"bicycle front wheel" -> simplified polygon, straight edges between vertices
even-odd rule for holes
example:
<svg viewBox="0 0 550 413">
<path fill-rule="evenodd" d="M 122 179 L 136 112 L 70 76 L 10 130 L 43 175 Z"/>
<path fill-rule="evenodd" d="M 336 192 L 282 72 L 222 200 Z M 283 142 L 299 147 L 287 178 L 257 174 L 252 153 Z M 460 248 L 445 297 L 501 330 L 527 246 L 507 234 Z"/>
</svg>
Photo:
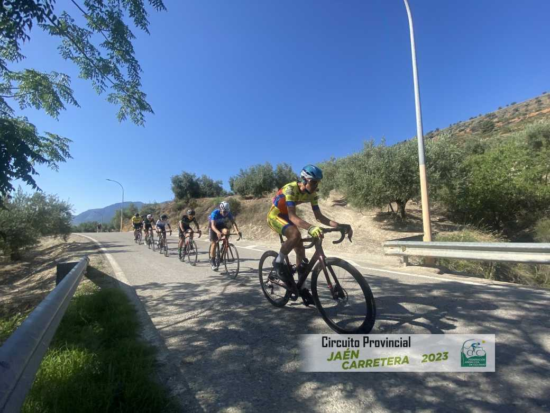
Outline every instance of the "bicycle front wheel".
<svg viewBox="0 0 550 413">
<path fill-rule="evenodd" d="M 366 280 L 358 270 L 346 261 L 336 258 L 326 258 L 326 270 L 322 269 L 321 263 L 317 264 L 313 272 L 311 281 L 312 293 L 315 303 L 321 315 L 330 328 L 341 334 L 368 334 L 373 328 L 376 315 L 375 301 L 371 290 Z"/>
<path fill-rule="evenodd" d="M 198 252 L 196 243 L 194 241 L 190 241 L 188 245 L 186 245 L 186 256 L 188 263 L 195 266 L 198 258 Z"/>
<path fill-rule="evenodd" d="M 235 279 L 239 272 L 240 265 L 238 252 L 236 247 L 232 244 L 228 244 L 228 247 L 224 254 L 223 258 L 223 262 L 225 267 L 226 272 L 231 278 Z"/>
<path fill-rule="evenodd" d="M 282 281 L 278 279 L 274 266 L 274 262 L 278 254 L 276 251 L 267 251 L 261 257 L 259 265 L 259 278 L 261 287 L 264 294 L 270 303 L 276 307 L 284 307 L 288 302 L 290 298 L 290 292 L 284 287 Z"/>
</svg>

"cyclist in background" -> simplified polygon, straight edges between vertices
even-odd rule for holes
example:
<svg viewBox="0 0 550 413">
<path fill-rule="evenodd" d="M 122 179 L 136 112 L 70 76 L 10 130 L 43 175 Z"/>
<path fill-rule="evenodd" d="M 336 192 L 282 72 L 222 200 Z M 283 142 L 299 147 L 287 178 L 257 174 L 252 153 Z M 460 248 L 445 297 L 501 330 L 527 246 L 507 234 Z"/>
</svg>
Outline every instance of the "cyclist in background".
<svg viewBox="0 0 550 413">
<path fill-rule="evenodd" d="M 307 230 L 309 235 L 314 238 L 319 238 L 323 236 L 322 229 L 305 221 L 297 215 L 296 206 L 307 202 L 311 203 L 316 220 L 325 225 L 335 228 L 343 228 L 351 240 L 353 233 L 351 225 L 341 224 L 331 220 L 322 214 L 319 207 L 317 190 L 319 183 L 323 177 L 321 169 L 313 165 L 307 165 L 302 169 L 299 181 L 287 184 L 281 188 L 273 199 L 272 205 L 267 217 L 268 224 L 273 231 L 288 238 L 282 245 L 274 265 L 278 275 L 283 281 L 290 283 L 291 274 L 287 274 L 285 260 L 290 252 L 294 250 L 296 255 L 298 271 L 303 270 L 307 262 L 299 228 Z"/>
<path fill-rule="evenodd" d="M 131 220 L 133 225 L 134 231 L 134 240 L 137 240 L 137 235 L 138 231 L 141 231 L 143 227 L 143 220 L 139 213 L 136 213 L 132 218 Z"/>
<path fill-rule="evenodd" d="M 224 201 L 219 204 L 219 209 L 214 210 L 209 217 L 209 237 L 211 242 L 210 251 L 210 260 L 213 271 L 217 269 L 215 261 L 215 250 L 216 242 L 221 238 L 222 234 L 225 235 L 229 233 L 229 223 L 231 223 L 236 231 L 239 235 L 239 239 L 242 237 L 235 220 L 230 211 L 230 207 L 228 202 Z"/>
<path fill-rule="evenodd" d="M 148 214 L 146 217 L 145 221 L 144 219 L 145 239 L 149 235 L 149 231 L 152 231 L 153 227 L 155 222 L 153 217 L 152 214 Z"/>
<path fill-rule="evenodd" d="M 170 235 L 172 235 L 172 230 L 170 225 L 168 221 L 168 216 L 164 213 L 158 221 L 157 219 L 156 226 L 157 234 L 160 236 L 162 234 L 166 235 L 166 228 L 167 226 L 170 232 Z"/>
<path fill-rule="evenodd" d="M 193 209 L 189 209 L 185 215 L 183 215 L 179 223 L 179 239 L 178 250 L 180 258 L 181 256 L 181 252 L 183 245 L 185 241 L 186 233 L 191 238 L 193 231 L 190 226 L 191 223 L 193 223 L 200 237 L 201 233 L 199 225 L 195 217 L 195 212 Z"/>
</svg>

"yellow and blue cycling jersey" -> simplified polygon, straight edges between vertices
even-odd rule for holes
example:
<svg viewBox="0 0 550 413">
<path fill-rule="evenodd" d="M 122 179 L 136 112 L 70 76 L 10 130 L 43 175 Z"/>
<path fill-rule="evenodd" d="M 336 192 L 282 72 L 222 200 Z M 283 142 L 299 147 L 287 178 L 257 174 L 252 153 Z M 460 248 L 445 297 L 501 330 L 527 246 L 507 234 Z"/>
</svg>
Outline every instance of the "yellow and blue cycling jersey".
<svg viewBox="0 0 550 413">
<path fill-rule="evenodd" d="M 313 211 L 319 210 L 318 199 L 318 195 L 316 192 L 312 193 L 307 192 L 303 193 L 299 190 L 298 182 L 292 182 L 282 187 L 273 199 L 272 206 L 267 218 L 268 224 L 274 231 L 282 235 L 284 231 L 289 225 L 294 225 L 289 221 L 288 212 L 288 206 L 294 207 L 300 204 L 308 202 L 311 203 Z"/>
</svg>

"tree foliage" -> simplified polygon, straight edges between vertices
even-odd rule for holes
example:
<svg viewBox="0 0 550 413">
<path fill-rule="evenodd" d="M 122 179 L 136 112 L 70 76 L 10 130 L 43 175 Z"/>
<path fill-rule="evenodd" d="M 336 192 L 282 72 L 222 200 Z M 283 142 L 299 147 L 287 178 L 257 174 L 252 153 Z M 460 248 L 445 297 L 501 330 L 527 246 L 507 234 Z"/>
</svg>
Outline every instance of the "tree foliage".
<svg viewBox="0 0 550 413">
<path fill-rule="evenodd" d="M 242 196 L 247 196 L 260 197 L 264 194 L 282 186 L 297 179 L 297 177 L 289 164 L 278 164 L 275 171 L 269 161 L 264 164 L 260 164 L 252 166 L 245 170 L 241 169 L 239 173 L 235 176 L 230 177 L 229 182 L 232 191 Z"/>
<path fill-rule="evenodd" d="M 69 157 L 68 146 L 70 140 L 48 132 L 40 136 L 35 126 L 25 118 L 15 116 L 13 108 L 14 103 L 21 109 L 32 108 L 44 111 L 56 119 L 67 104 L 78 106 L 72 90 L 70 76 L 54 71 L 47 73 L 30 68 L 19 69 L 25 57 L 21 52 L 22 43 L 31 41 L 31 30 L 38 27 L 49 35 L 60 38 L 59 50 L 62 57 L 78 66 L 80 70 L 80 77 L 91 81 L 97 93 L 107 93 L 107 100 L 119 107 L 117 118 L 123 120 L 129 118 L 138 125 L 143 125 L 146 113 L 154 113 L 141 86 L 141 68 L 136 58 L 132 42 L 136 37 L 125 20 L 131 20 L 135 27 L 148 33 L 147 11 L 144 0 L 84 0 L 81 5 L 76 1 L 69 2 L 70 12 L 84 16 L 85 25 L 79 25 L 68 10 L 59 11 L 55 0 L 3 0 L 0 4 L 0 127 L 2 135 L 0 151 L 0 203 L 2 203 L 13 189 L 10 181 L 19 177 L 32 187 L 37 188 L 33 175 L 37 175 L 35 165 L 44 164 L 55 169 Z M 158 11 L 165 9 L 162 0 L 148 0 L 149 6 Z"/>
<path fill-rule="evenodd" d="M 215 181 L 206 175 L 202 175 L 201 177 L 196 180 L 199 186 L 200 197 L 216 197 L 225 195 L 225 191 L 222 186 L 222 180 Z"/>
<path fill-rule="evenodd" d="M 195 174 L 189 173 L 184 171 L 179 175 L 172 176 L 171 180 L 172 184 L 172 190 L 176 199 L 187 203 L 191 199 L 206 197 L 216 197 L 225 195 L 226 193 L 222 186 L 222 181 L 215 181 L 206 175 L 203 175 L 198 179 Z"/>
<path fill-rule="evenodd" d="M 5 208 L 0 210 L 0 249 L 13 260 L 20 259 L 22 251 L 37 244 L 41 236 L 67 237 L 71 231 L 71 207 L 68 203 L 61 201 L 55 196 L 38 193 L 27 195 L 22 190 L 18 190 L 13 198 L 6 202 Z"/>
</svg>

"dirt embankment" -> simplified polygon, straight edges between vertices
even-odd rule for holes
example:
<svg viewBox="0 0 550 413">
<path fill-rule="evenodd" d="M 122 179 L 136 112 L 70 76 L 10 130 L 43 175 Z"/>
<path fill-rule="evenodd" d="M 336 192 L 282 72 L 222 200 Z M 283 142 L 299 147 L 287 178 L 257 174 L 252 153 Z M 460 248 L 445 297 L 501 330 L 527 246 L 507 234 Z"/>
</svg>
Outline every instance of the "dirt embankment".
<svg viewBox="0 0 550 413">
<path fill-rule="evenodd" d="M 55 286 L 57 264 L 63 262 L 70 262 L 77 261 L 87 255 L 90 259 L 90 264 L 100 268 L 105 267 L 101 254 L 97 254 L 97 245 L 82 237 L 73 235 L 66 242 L 61 238 L 46 237 L 41 240 L 40 244 L 23 254 L 22 261 L 10 262 L 6 260 L 0 261 L 0 317 L 9 317 L 18 313 L 25 313 L 38 305 Z"/>
</svg>

